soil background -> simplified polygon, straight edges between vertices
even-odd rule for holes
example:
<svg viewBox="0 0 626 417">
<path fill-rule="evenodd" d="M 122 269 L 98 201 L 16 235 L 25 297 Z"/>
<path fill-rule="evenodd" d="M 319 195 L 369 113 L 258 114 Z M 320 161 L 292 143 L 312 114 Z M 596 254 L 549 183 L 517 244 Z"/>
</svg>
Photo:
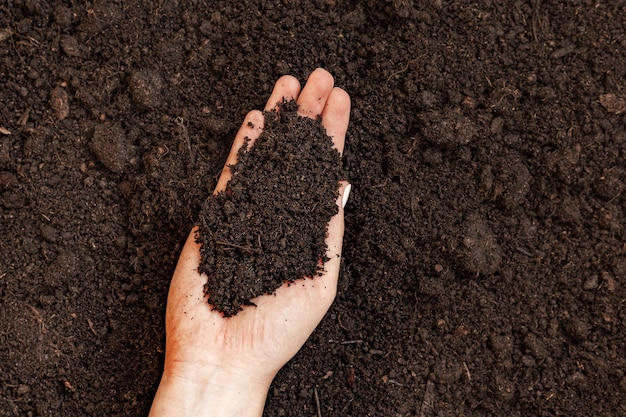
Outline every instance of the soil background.
<svg viewBox="0 0 626 417">
<path fill-rule="evenodd" d="M 277 77 L 289 73 L 303 80 L 316 66 L 327 68 L 354 99 L 343 165 L 353 186 L 347 209 L 343 267 L 336 303 L 300 353 L 280 372 L 269 391 L 266 416 L 626 416 L 626 11 L 623 1 L 448 1 L 444 0 L 344 1 L 83 1 L 4 0 L 0 9 L 0 416 L 146 416 L 159 379 L 163 359 L 165 302 L 169 280 L 181 246 L 205 199 L 212 190 L 235 133 L 248 110 L 262 107 Z"/>
</svg>

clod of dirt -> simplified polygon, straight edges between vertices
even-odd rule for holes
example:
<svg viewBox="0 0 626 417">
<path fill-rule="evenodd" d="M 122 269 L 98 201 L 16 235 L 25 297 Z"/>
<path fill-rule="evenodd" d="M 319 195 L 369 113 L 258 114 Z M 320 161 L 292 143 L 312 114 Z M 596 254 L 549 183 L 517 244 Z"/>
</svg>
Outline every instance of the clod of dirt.
<svg viewBox="0 0 626 417">
<path fill-rule="evenodd" d="M 44 225 L 41 229 L 41 236 L 46 240 L 50 242 L 56 242 L 60 239 L 60 234 L 58 230 L 52 226 L 48 225 Z"/>
<path fill-rule="evenodd" d="M 626 111 L 626 98 L 620 97 L 615 94 L 610 93 L 600 95 L 598 99 L 600 103 L 608 112 L 616 114 L 620 114 Z"/>
<path fill-rule="evenodd" d="M 562 323 L 564 329 L 567 334 L 568 335 L 575 340 L 586 340 L 590 333 L 590 328 L 588 324 L 582 320 L 574 317 L 572 317 L 564 320 Z"/>
<path fill-rule="evenodd" d="M 466 271 L 476 274 L 493 274 L 499 269 L 502 258 L 502 252 L 495 235 L 484 218 L 477 214 L 471 214 L 465 221 L 462 227 L 465 232 L 462 238 L 459 251 L 461 265 Z"/>
<path fill-rule="evenodd" d="M 9 190 L 13 188 L 19 184 L 19 181 L 15 175 L 7 171 L 0 171 L 0 190 Z"/>
<path fill-rule="evenodd" d="M 63 36 L 60 41 L 60 45 L 63 52 L 69 56 L 75 57 L 80 55 L 80 52 L 78 40 L 72 36 Z"/>
<path fill-rule="evenodd" d="M 150 109 L 158 107 L 161 102 L 161 93 L 163 86 L 163 81 L 161 76 L 157 70 L 136 70 L 131 73 L 129 80 L 130 89 L 134 102 L 139 106 L 146 109 Z"/>
<path fill-rule="evenodd" d="M 61 287 L 65 281 L 79 273 L 79 266 L 80 264 L 78 255 L 72 252 L 66 251 L 61 251 L 56 258 L 46 269 L 44 273 L 44 282 L 49 285 L 55 287 Z"/>
<path fill-rule="evenodd" d="M 477 128 L 471 120 L 456 110 L 449 109 L 444 112 L 433 111 L 420 116 L 423 125 L 422 132 L 426 140 L 434 144 L 447 148 L 455 148 L 459 146 L 466 145 L 475 139 L 477 134 Z"/>
<path fill-rule="evenodd" d="M 23 195 L 19 192 L 8 191 L 3 193 L 0 199 L 0 203 L 7 209 L 17 208 L 21 208 L 25 206 L 26 201 Z"/>
<path fill-rule="evenodd" d="M 133 150 L 132 146 L 128 140 L 123 129 L 116 125 L 102 124 L 96 126 L 91 144 L 91 148 L 98 159 L 104 166 L 113 172 L 118 173 L 123 173 L 127 166 L 132 155 Z"/>
<path fill-rule="evenodd" d="M 50 106 L 55 112 L 56 116 L 58 120 L 63 120 L 68 117 L 70 111 L 68 94 L 64 88 L 60 86 L 58 86 L 51 91 L 50 96 Z"/>
<path fill-rule="evenodd" d="M 605 169 L 593 185 L 593 189 L 598 197 L 606 201 L 610 201 L 616 198 L 621 193 L 625 186 L 626 182 L 626 171 L 618 167 L 615 167 L 610 169 Z"/>
<path fill-rule="evenodd" d="M 69 27 L 72 22 L 72 11 L 68 7 L 64 6 L 57 6 L 54 11 L 54 20 L 59 26 L 64 27 Z"/>
<path fill-rule="evenodd" d="M 237 164 L 231 166 L 233 175 L 225 190 L 207 200 L 200 215 L 197 242 L 201 243 L 201 262 L 198 270 L 208 276 L 205 292 L 212 307 L 227 317 L 234 315 L 245 306 L 255 304 L 250 300 L 262 294 L 271 294 L 284 283 L 305 277 L 314 277 L 322 272 L 322 261 L 327 261 L 326 232 L 330 218 L 337 213 L 338 182 L 341 174 L 340 157 L 319 121 L 298 116 L 296 102 L 284 102 L 278 111 L 265 112 L 265 129 L 251 149 L 240 149 Z"/>
<path fill-rule="evenodd" d="M 525 346 L 531 356 L 538 360 L 542 360 L 548 357 L 549 353 L 546 347 L 544 342 L 540 338 L 530 332 L 525 339 Z"/>
<path fill-rule="evenodd" d="M 442 357 L 433 365 L 433 370 L 436 382 L 443 384 L 452 384 L 459 380 L 462 374 L 463 370 L 462 365 L 455 360 L 450 358 Z"/>
<path fill-rule="evenodd" d="M 503 156 L 498 162 L 496 169 L 496 175 L 493 193 L 493 197 L 497 199 L 506 209 L 511 210 L 523 203 L 530 189 L 530 185 L 533 177 L 519 155 L 514 152 L 505 152 Z"/>
</svg>

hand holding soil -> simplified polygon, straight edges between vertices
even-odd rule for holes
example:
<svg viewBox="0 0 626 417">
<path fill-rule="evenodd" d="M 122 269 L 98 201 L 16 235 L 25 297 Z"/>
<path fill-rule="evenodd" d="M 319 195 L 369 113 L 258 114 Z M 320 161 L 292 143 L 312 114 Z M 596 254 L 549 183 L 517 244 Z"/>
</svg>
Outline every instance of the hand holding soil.
<svg viewBox="0 0 626 417">
<path fill-rule="evenodd" d="M 347 184 L 341 183 L 337 202 L 338 212 L 330 221 L 326 238 L 327 252 L 323 269 L 315 279 L 298 280 L 292 285 L 284 284 L 276 290 L 275 296 L 263 296 L 252 299 L 257 308 L 246 308 L 228 319 L 207 305 L 204 289 L 207 277 L 198 272 L 201 245 L 196 242 L 196 229 L 191 232 L 183 249 L 171 283 L 166 314 L 166 352 L 164 373 L 151 410 L 151 416 L 180 415 L 229 415 L 246 416 L 261 415 L 270 383 L 280 368 L 295 355 L 325 314 L 335 297 L 339 270 L 344 225 L 342 205 Z M 338 151 L 342 153 L 350 112 L 350 99 L 346 92 L 334 86 L 334 79 L 326 70 L 318 69 L 312 73 L 301 93 L 299 81 L 288 75 L 278 80 L 264 110 L 272 110 L 284 100 L 297 100 L 299 115 L 315 118 L 321 115 L 323 125 Z M 264 129 L 264 115 L 259 111 L 252 111 L 246 117 L 236 137 L 215 191 L 216 194 L 225 189 L 232 175 L 231 168 L 237 161 L 240 148 L 246 144 L 251 147 Z"/>
</svg>

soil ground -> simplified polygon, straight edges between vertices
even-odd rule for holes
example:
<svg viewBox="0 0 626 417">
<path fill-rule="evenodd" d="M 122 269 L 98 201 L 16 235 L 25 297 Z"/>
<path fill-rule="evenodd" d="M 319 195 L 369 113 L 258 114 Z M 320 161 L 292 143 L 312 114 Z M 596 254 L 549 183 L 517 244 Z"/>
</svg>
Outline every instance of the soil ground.
<svg viewBox="0 0 626 417">
<path fill-rule="evenodd" d="M 343 267 L 336 303 L 302 350 L 277 376 L 268 395 L 266 416 L 622 416 L 626 414 L 626 12 L 622 1 L 530 1 L 354 0 L 205 2 L 8 0 L 0 4 L 0 416 L 146 416 L 160 376 L 164 342 L 163 319 L 168 283 L 183 241 L 215 183 L 235 133 L 248 109 L 262 108 L 275 79 L 288 72 L 302 80 L 318 65 L 329 70 L 354 101 L 343 166 L 353 186 L 347 209 Z"/>
</svg>

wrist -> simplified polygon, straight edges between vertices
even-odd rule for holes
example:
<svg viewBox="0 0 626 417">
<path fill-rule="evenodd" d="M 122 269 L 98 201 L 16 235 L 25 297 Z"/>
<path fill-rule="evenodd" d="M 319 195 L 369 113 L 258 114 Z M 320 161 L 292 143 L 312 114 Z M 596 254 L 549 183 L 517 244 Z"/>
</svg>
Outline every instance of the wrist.
<svg viewBox="0 0 626 417">
<path fill-rule="evenodd" d="M 245 375 L 228 373 L 218 370 L 209 374 L 205 374 L 199 368 L 181 373 L 177 373 L 166 369 L 161 379 L 150 413 L 150 417 L 180 416 L 195 417 L 227 417 L 231 416 L 248 417 L 261 417 L 271 380 L 254 378 Z"/>
</svg>

